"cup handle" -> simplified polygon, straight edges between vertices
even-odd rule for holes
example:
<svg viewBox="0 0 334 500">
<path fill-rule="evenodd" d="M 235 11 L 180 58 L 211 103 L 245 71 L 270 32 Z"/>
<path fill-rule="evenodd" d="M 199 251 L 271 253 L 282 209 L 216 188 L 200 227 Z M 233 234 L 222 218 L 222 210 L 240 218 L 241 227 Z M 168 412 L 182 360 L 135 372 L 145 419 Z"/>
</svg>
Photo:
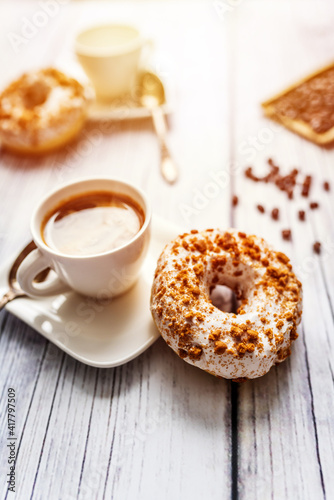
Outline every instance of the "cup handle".
<svg viewBox="0 0 334 500">
<path fill-rule="evenodd" d="M 69 290 L 68 285 L 61 280 L 58 276 L 51 280 L 40 283 L 35 283 L 34 278 L 42 271 L 51 266 L 48 259 L 41 253 L 39 249 L 35 249 L 24 259 L 18 269 L 17 276 L 18 282 L 23 291 L 29 295 L 37 297 L 44 296 L 49 296 L 64 292 Z"/>
</svg>

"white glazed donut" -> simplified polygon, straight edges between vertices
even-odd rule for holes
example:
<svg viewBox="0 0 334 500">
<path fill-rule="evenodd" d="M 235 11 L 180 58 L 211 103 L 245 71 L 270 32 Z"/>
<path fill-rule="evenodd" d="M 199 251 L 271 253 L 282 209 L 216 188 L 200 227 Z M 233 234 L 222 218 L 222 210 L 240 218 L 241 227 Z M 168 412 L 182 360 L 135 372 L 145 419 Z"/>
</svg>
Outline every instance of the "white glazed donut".
<svg viewBox="0 0 334 500">
<path fill-rule="evenodd" d="M 300 322 L 302 310 L 302 287 L 293 272 L 287 256 L 270 248 L 263 239 L 231 229 L 227 231 L 209 229 L 201 232 L 195 231 L 180 236 L 166 246 L 159 258 L 152 288 L 151 307 L 153 318 L 162 336 L 170 347 L 184 360 L 216 376 L 237 380 L 259 377 L 267 373 L 274 364 L 282 362 L 290 353 L 290 345 L 297 337 L 296 327 Z M 237 314 L 224 312 L 213 306 L 210 297 L 210 288 L 215 285 L 225 285 L 233 289 L 241 303 Z"/>
<path fill-rule="evenodd" d="M 19 79 L 11 83 L 0 95 L 0 138 L 3 146 L 7 149 L 16 153 L 33 154 L 45 153 L 58 148 L 74 138 L 81 130 L 86 120 L 87 109 L 91 98 L 87 89 L 74 79 L 53 68 L 44 69 L 23 74 Z"/>
</svg>

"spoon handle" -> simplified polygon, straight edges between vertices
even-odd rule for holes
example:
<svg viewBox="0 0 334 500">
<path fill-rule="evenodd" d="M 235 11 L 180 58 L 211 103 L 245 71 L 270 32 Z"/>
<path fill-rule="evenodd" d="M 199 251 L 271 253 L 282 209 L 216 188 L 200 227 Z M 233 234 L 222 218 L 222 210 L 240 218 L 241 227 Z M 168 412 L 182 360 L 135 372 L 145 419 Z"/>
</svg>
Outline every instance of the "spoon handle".
<svg viewBox="0 0 334 500">
<path fill-rule="evenodd" d="M 151 110 L 152 114 L 153 122 L 156 133 L 159 140 L 161 152 L 161 163 L 160 165 L 162 177 L 169 183 L 173 183 L 177 180 L 178 176 L 178 168 L 176 164 L 172 158 L 168 147 L 166 141 L 166 132 L 167 132 L 165 120 L 163 112 L 159 106 L 156 106 Z"/>
<path fill-rule="evenodd" d="M 12 300 L 17 297 L 17 294 L 12 290 L 10 290 L 4 294 L 0 299 L 0 310 L 2 310 L 5 305 Z"/>
</svg>

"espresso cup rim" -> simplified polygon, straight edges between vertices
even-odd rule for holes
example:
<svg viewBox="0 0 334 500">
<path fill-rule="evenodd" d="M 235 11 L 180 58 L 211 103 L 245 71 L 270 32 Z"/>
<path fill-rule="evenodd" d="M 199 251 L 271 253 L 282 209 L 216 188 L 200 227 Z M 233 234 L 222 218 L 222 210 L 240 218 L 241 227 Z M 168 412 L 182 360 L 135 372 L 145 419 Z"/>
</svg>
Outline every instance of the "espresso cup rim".
<svg viewBox="0 0 334 500">
<path fill-rule="evenodd" d="M 32 212 L 30 227 L 34 242 L 36 243 L 37 247 L 57 257 L 70 260 L 88 260 L 115 254 L 123 250 L 132 244 L 144 234 L 150 224 L 152 214 L 151 207 L 146 194 L 143 190 L 120 178 L 112 177 L 86 177 L 81 179 L 65 183 L 46 194 Z M 40 212 L 49 199 L 62 190 L 78 184 L 88 184 L 93 181 L 113 181 L 125 185 L 138 193 L 144 202 L 145 219 L 143 224 L 139 231 L 128 241 L 122 245 L 113 249 L 99 253 L 87 255 L 78 255 L 66 254 L 50 247 L 43 241 L 41 233 L 41 222 L 36 223 Z M 109 188 L 100 188 L 108 192 Z M 48 212 L 44 209 L 44 216 Z"/>
<path fill-rule="evenodd" d="M 127 54 L 137 50 L 144 43 L 145 39 L 137 28 L 129 24 L 117 23 L 104 23 L 100 24 L 96 24 L 86 28 L 77 33 L 75 37 L 75 51 L 77 55 L 95 58 L 104 58 Z M 116 47 L 94 47 L 79 41 L 79 37 L 85 33 L 103 28 L 109 28 L 107 27 L 129 28 L 137 33 L 137 36 L 121 45 Z"/>
</svg>

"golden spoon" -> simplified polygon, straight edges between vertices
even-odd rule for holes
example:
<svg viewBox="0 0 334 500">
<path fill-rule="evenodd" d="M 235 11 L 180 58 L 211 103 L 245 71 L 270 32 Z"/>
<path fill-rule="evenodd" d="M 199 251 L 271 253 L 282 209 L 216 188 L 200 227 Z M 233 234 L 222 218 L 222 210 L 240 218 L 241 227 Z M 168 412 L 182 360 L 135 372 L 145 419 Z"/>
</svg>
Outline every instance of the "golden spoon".
<svg viewBox="0 0 334 500">
<path fill-rule="evenodd" d="M 161 153 L 161 164 L 160 166 L 162 175 L 166 181 L 172 184 L 178 179 L 178 168 L 171 156 L 165 139 L 167 130 L 164 115 L 160 105 L 165 104 L 165 94 L 163 85 L 160 79 L 155 74 L 148 72 L 146 72 L 141 75 L 139 82 L 139 98 L 141 105 L 147 108 L 151 113 L 155 130 L 159 141 Z"/>
<path fill-rule="evenodd" d="M 20 265 L 27 255 L 33 250 L 37 248 L 34 242 L 32 240 L 20 253 L 14 262 L 9 272 L 8 279 L 9 289 L 0 299 L 0 310 L 9 302 L 18 297 L 26 296 L 26 294 L 20 287 L 17 280 L 17 271 Z M 34 281 L 39 282 L 44 281 L 50 270 L 50 268 L 46 268 L 37 275 Z"/>
</svg>

